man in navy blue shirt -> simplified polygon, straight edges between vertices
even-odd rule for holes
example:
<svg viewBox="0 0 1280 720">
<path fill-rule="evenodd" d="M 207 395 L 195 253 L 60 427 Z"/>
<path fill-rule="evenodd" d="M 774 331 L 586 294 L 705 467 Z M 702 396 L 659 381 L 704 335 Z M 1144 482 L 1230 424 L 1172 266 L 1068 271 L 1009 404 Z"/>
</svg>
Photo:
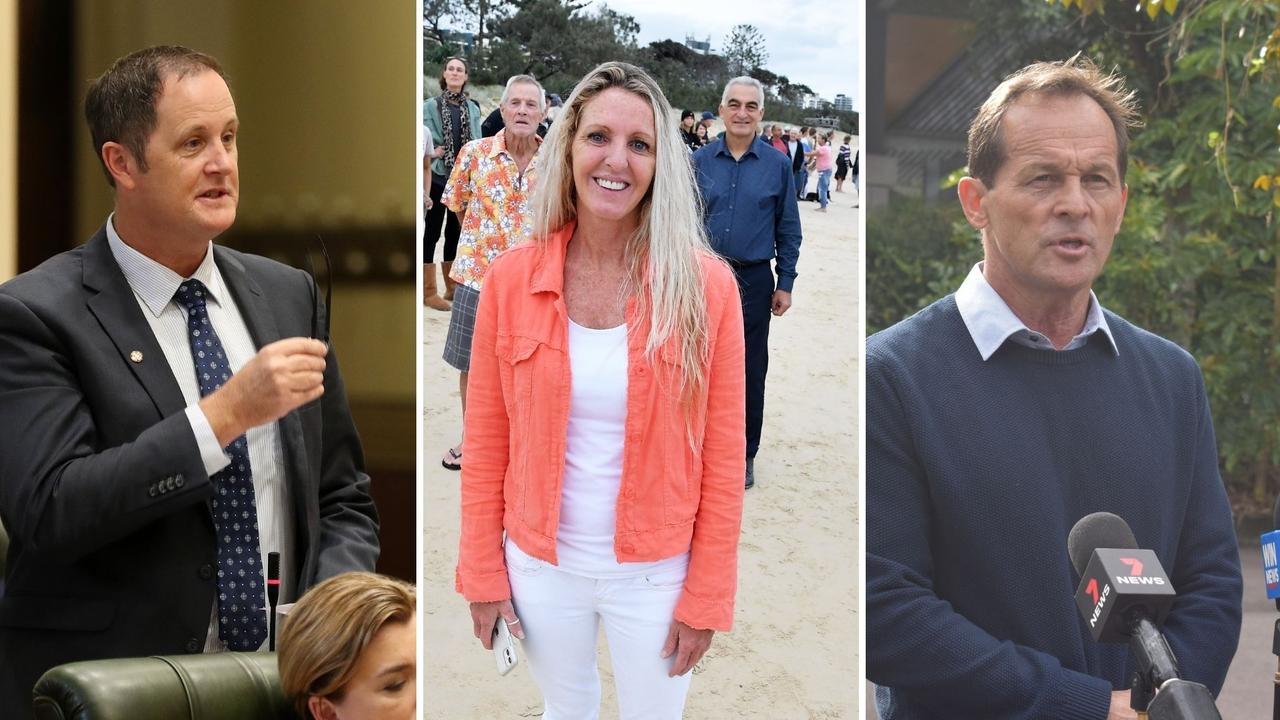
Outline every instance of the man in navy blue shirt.
<svg viewBox="0 0 1280 720">
<path fill-rule="evenodd" d="M 754 485 L 753 461 L 759 447 L 768 361 L 768 329 L 771 315 L 782 316 L 791 305 L 791 296 L 801 240 L 801 232 L 789 159 L 757 136 L 763 113 L 764 92 L 760 82 L 747 76 L 731 79 L 724 89 L 720 111 L 726 132 L 693 155 L 699 188 L 704 201 L 707 232 L 714 249 L 731 263 L 737 277 L 743 306 L 746 356 L 746 384 L 747 458 L 745 485 L 748 489 Z M 776 259 L 776 283 L 770 261 Z"/>
</svg>

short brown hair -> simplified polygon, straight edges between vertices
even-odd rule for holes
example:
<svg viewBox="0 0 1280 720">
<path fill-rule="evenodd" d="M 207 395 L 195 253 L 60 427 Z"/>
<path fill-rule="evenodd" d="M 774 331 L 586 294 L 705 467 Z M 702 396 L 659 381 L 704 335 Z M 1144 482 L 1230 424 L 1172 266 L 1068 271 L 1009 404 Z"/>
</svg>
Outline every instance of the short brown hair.
<svg viewBox="0 0 1280 720">
<path fill-rule="evenodd" d="M 148 137 L 157 125 L 156 106 L 163 91 L 164 82 L 169 74 L 176 74 L 179 80 L 207 70 L 215 72 L 226 82 L 226 76 L 217 60 L 211 56 L 185 47 L 165 45 L 146 48 L 120 58 L 105 72 L 92 82 L 85 99 L 84 110 L 94 150 L 110 185 L 114 187 L 114 180 L 102 159 L 102 146 L 108 142 L 117 142 L 127 147 L 145 173 L 148 169 L 145 154 Z"/>
<path fill-rule="evenodd" d="M 293 702 L 301 717 L 308 718 L 307 701 L 313 696 L 340 700 L 361 655 L 371 643 L 377 632 L 386 624 L 407 622 L 415 615 L 416 593 L 413 586 L 394 578 L 367 572 L 348 572 L 319 583 L 302 597 L 285 618 L 278 645 L 278 666 L 282 691 Z"/>
<path fill-rule="evenodd" d="M 1004 147 L 1000 137 L 1000 127 L 1005 113 L 1016 102 L 1026 95 L 1067 96 L 1083 95 L 1095 101 L 1107 114 L 1114 128 L 1117 144 L 1117 167 L 1123 183 L 1127 166 L 1128 129 L 1139 125 L 1135 93 L 1125 87 L 1123 79 L 1114 73 L 1104 73 L 1088 57 L 1078 54 L 1068 60 L 1057 62 L 1037 62 L 1014 73 L 999 84 L 979 109 L 969 128 L 967 149 L 969 175 L 980 180 L 990 188 L 994 183 L 994 177 L 1006 159 Z"/>
</svg>

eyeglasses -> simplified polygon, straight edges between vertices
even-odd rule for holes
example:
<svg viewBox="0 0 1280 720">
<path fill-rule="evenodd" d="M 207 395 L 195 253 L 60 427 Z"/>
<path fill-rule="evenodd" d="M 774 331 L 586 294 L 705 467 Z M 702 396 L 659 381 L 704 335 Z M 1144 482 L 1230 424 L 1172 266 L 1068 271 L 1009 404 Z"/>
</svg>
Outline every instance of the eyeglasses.
<svg viewBox="0 0 1280 720">
<path fill-rule="evenodd" d="M 313 279 L 312 290 L 312 299 L 313 313 L 311 322 L 312 338 L 320 340 L 327 345 L 330 343 L 330 319 L 332 315 L 332 267 L 325 243 L 318 233 L 315 237 L 325 264 L 325 295 L 323 310 L 318 298 L 319 282 L 311 257 L 311 249 L 307 250 L 304 255 L 307 270 Z"/>
</svg>

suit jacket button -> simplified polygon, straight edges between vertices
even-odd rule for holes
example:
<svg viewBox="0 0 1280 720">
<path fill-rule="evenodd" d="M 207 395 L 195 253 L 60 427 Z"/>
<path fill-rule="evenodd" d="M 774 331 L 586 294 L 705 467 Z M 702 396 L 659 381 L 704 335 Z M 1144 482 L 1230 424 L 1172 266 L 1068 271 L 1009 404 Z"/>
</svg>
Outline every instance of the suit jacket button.
<svg viewBox="0 0 1280 720">
<path fill-rule="evenodd" d="M 183 475 L 179 474 L 174 476 L 174 483 L 177 488 L 183 487 L 185 480 Z"/>
<path fill-rule="evenodd" d="M 187 642 L 185 646 L 186 652 L 192 654 L 198 653 L 201 649 L 202 645 L 199 639 L 192 637 Z"/>
<path fill-rule="evenodd" d="M 209 564 L 204 564 L 199 568 L 198 573 L 199 578 L 203 580 L 210 580 L 213 576 L 213 567 Z"/>
<path fill-rule="evenodd" d="M 171 490 L 175 488 L 175 477 L 171 476 L 165 480 L 165 485 L 167 490 Z"/>
<path fill-rule="evenodd" d="M 156 484 L 150 485 L 148 493 L 150 497 L 154 498 L 157 494 L 157 488 Z"/>
</svg>

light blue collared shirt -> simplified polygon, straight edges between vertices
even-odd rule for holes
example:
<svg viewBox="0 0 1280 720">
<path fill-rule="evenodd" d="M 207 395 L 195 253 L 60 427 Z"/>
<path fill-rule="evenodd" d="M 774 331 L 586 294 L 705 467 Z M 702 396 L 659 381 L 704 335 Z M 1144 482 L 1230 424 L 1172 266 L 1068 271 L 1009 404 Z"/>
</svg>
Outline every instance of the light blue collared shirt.
<svg viewBox="0 0 1280 720">
<path fill-rule="evenodd" d="M 988 360 L 1005 341 L 1010 339 L 1025 346 L 1038 349 L 1056 350 L 1051 341 L 1042 333 L 1030 329 L 1016 316 L 1005 301 L 991 286 L 982 272 L 982 263 L 978 262 L 972 269 L 955 294 L 957 306 L 965 325 L 984 361 Z M 1071 350 L 1083 346 L 1093 333 L 1100 331 L 1105 335 L 1114 354 L 1119 355 L 1114 339 L 1095 294 L 1090 290 L 1090 302 L 1085 322 L 1082 328 L 1062 350 Z"/>
</svg>

